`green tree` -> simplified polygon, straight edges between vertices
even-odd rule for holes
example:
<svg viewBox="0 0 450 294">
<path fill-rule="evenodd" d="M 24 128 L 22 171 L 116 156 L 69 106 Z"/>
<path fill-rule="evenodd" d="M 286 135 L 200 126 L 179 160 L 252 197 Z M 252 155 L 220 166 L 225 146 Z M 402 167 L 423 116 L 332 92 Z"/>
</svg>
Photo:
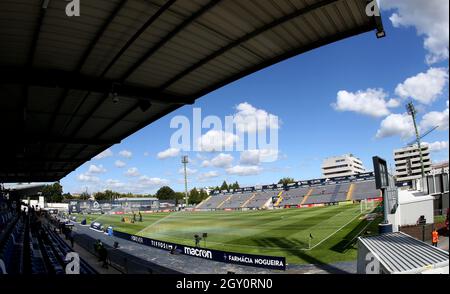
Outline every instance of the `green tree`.
<svg viewBox="0 0 450 294">
<path fill-rule="evenodd" d="M 209 196 L 205 190 L 203 189 L 201 189 L 199 193 L 200 202 L 204 200 L 209 197 Z"/>
<path fill-rule="evenodd" d="M 160 200 L 172 200 L 176 199 L 176 195 L 174 190 L 167 186 L 162 186 L 157 192 L 155 196 Z"/>
<path fill-rule="evenodd" d="M 189 193 L 189 204 L 197 204 L 202 201 L 200 199 L 200 194 L 198 190 L 195 188 L 193 188 Z"/>
<path fill-rule="evenodd" d="M 46 200 L 49 203 L 59 203 L 63 201 L 63 197 L 62 192 L 63 192 L 62 187 L 59 183 L 55 183 L 51 185 L 46 185 L 42 190 L 42 195 Z"/>
<path fill-rule="evenodd" d="M 120 193 L 112 191 L 113 190 L 104 190 L 106 191 L 94 193 L 94 196 L 95 200 L 100 201 L 111 201 L 116 199 L 120 197 L 121 195 Z"/>
<path fill-rule="evenodd" d="M 236 181 L 236 182 L 230 185 L 229 188 L 235 190 L 235 189 L 239 189 L 240 187 L 239 183 Z"/>
<path fill-rule="evenodd" d="M 84 193 L 81 193 L 79 199 L 82 200 L 88 200 L 90 198 L 90 194 L 86 192 L 82 192 Z"/>
<path fill-rule="evenodd" d="M 185 193 L 183 192 L 175 192 L 174 195 L 175 195 L 174 197 L 175 201 L 175 205 L 178 205 L 180 203 L 185 203 Z"/>
<path fill-rule="evenodd" d="M 65 193 L 62 195 L 65 200 L 70 200 L 75 199 L 75 197 L 69 193 Z"/>
<path fill-rule="evenodd" d="M 220 189 L 221 190 L 227 190 L 228 191 L 229 190 L 228 183 L 227 185 L 226 181 L 224 181 L 221 186 Z"/>
<path fill-rule="evenodd" d="M 278 183 L 279 184 L 287 185 L 288 184 L 293 183 L 296 181 L 292 178 L 288 177 L 283 177 L 285 178 L 280 179 Z"/>
</svg>

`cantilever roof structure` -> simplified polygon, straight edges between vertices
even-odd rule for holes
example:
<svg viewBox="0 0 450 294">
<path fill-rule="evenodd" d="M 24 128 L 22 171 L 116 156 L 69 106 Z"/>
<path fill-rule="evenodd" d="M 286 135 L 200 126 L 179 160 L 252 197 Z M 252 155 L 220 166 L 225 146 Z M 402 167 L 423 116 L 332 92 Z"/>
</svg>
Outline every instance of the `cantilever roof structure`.
<svg viewBox="0 0 450 294">
<path fill-rule="evenodd" d="M 0 159 L 0 182 L 56 181 L 60 179 L 102 151 L 165 115 L 184 105 L 194 103 L 199 97 L 252 73 L 283 60 L 336 41 L 371 31 L 378 36 L 384 35 L 380 16 L 366 15 L 366 0 L 161 0 L 112 0 L 80 1 L 80 16 L 67 17 L 66 10 L 67 1 L 51 0 L 34 1 L 24 0 L 1 0 L 0 5 L 0 128 L 2 136 Z"/>
</svg>

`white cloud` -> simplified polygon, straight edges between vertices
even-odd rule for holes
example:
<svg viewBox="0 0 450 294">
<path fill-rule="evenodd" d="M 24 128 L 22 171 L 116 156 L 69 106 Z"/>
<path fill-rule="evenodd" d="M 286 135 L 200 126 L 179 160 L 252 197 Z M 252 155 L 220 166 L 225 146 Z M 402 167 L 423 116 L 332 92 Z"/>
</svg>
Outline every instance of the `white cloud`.
<svg viewBox="0 0 450 294">
<path fill-rule="evenodd" d="M 236 108 L 237 112 L 234 116 L 234 121 L 236 125 L 237 130 L 243 133 L 249 132 L 250 133 L 254 133 L 258 131 L 264 131 L 268 129 L 279 129 L 279 120 L 277 116 L 269 113 L 266 110 L 258 109 L 246 102 L 237 105 Z"/>
<path fill-rule="evenodd" d="M 381 138 L 395 136 L 400 136 L 403 140 L 414 136 L 414 127 L 413 122 L 411 116 L 406 113 L 402 114 L 392 114 L 387 117 L 382 121 L 379 129 L 376 135 L 377 138 Z M 449 113 L 448 100 L 447 102 L 447 107 L 443 112 L 433 111 L 429 112 L 424 115 L 421 120 L 418 124 L 418 128 L 420 132 L 425 132 L 434 127 L 438 126 L 438 130 L 445 131 L 449 130 Z"/>
<path fill-rule="evenodd" d="M 138 183 L 144 188 L 154 187 L 158 187 L 163 186 L 168 184 L 169 182 L 168 180 L 156 177 L 149 177 L 144 175 L 139 178 Z"/>
<path fill-rule="evenodd" d="M 117 180 L 111 179 L 109 179 L 105 181 L 105 190 L 120 190 L 125 187 L 126 187 L 126 184 Z"/>
<path fill-rule="evenodd" d="M 186 171 L 187 175 L 192 175 L 197 173 L 198 171 L 199 170 L 188 168 L 187 166 Z M 184 168 L 181 168 L 178 170 L 179 174 L 184 174 Z"/>
<path fill-rule="evenodd" d="M 121 168 L 127 165 L 126 164 L 126 163 L 120 160 L 116 160 L 114 164 L 115 164 L 116 167 Z"/>
<path fill-rule="evenodd" d="M 402 83 L 397 86 L 395 91 L 397 95 L 403 98 L 408 98 L 410 97 L 424 104 L 430 104 L 433 102 L 442 94 L 445 87 L 448 82 L 448 74 L 447 69 L 443 68 L 431 68 L 425 73 L 420 73 L 413 77 L 408 78 Z"/>
<path fill-rule="evenodd" d="M 157 156 L 158 159 L 166 159 L 171 157 L 175 157 L 179 155 L 180 153 L 180 149 L 176 148 L 171 148 L 167 149 L 158 153 Z"/>
<path fill-rule="evenodd" d="M 220 130 L 210 130 L 205 134 L 198 139 L 198 145 L 201 151 L 212 152 L 218 151 L 222 151 L 228 149 L 232 149 L 235 143 L 239 142 L 239 137 L 234 134 Z"/>
<path fill-rule="evenodd" d="M 381 138 L 395 136 L 399 136 L 405 139 L 412 137 L 414 134 L 414 127 L 412 119 L 410 115 L 405 113 L 401 114 L 391 114 L 384 119 L 381 123 L 380 127 L 376 135 L 377 138 Z"/>
<path fill-rule="evenodd" d="M 390 19 L 394 27 L 407 27 L 414 26 L 419 36 L 424 36 L 424 46 L 428 53 L 426 57 L 427 64 L 431 64 L 448 59 L 449 55 L 449 1 L 435 0 L 393 0 L 389 1 L 383 1 L 381 5 L 382 9 L 397 9 L 397 11 L 391 15 Z"/>
<path fill-rule="evenodd" d="M 79 174 L 76 179 L 82 182 L 89 182 L 96 183 L 100 181 L 100 179 L 99 178 L 86 173 L 82 174 Z"/>
<path fill-rule="evenodd" d="M 92 159 L 96 160 L 102 159 L 104 158 L 113 156 L 113 153 L 109 148 L 105 150 L 97 155 Z"/>
<path fill-rule="evenodd" d="M 248 176 L 253 175 L 257 175 L 261 173 L 262 169 L 260 166 L 251 165 L 247 166 L 240 165 L 236 165 L 227 169 L 226 170 L 227 173 L 231 175 Z"/>
<path fill-rule="evenodd" d="M 247 165 L 258 165 L 262 162 L 272 162 L 277 160 L 279 155 L 279 154 L 278 150 L 270 149 L 256 149 L 252 150 L 248 150 L 241 152 L 240 159 L 240 164 Z"/>
<path fill-rule="evenodd" d="M 135 167 L 131 167 L 133 168 L 129 168 L 125 173 L 126 176 L 132 177 L 136 177 L 140 175 L 138 169 Z"/>
<path fill-rule="evenodd" d="M 209 179 L 214 178 L 219 176 L 219 173 L 216 171 L 211 171 L 203 173 L 202 173 L 197 177 L 198 181 L 204 181 Z"/>
<path fill-rule="evenodd" d="M 372 89 L 370 88 L 364 91 L 358 91 L 355 93 L 342 90 L 337 93 L 337 102 L 332 104 L 333 108 L 338 111 L 351 111 L 375 117 L 381 117 L 386 116 L 390 114 L 389 108 L 394 108 L 399 106 L 400 104 L 397 100 L 393 99 L 387 99 L 389 95 L 382 90 L 384 89 Z"/>
<path fill-rule="evenodd" d="M 434 111 L 428 113 L 424 115 L 420 124 L 421 129 L 425 130 L 425 131 L 436 126 L 439 126 L 437 130 L 445 131 L 449 129 L 449 113 L 448 100 L 447 102 L 447 107 L 444 111 L 440 112 Z"/>
<path fill-rule="evenodd" d="M 127 150 L 123 150 L 119 152 L 119 155 L 125 158 L 130 159 L 132 156 L 132 152 L 131 152 Z"/>
<path fill-rule="evenodd" d="M 145 152 L 142 154 L 146 157 L 149 156 L 149 152 Z"/>
<path fill-rule="evenodd" d="M 448 149 L 449 145 L 448 141 L 438 141 L 434 142 L 431 143 L 425 142 L 422 143 L 429 146 L 430 153 L 431 152 L 439 152 Z"/>
<path fill-rule="evenodd" d="M 207 167 L 212 166 L 220 168 L 224 168 L 229 167 L 232 165 L 234 158 L 232 155 L 228 154 L 220 153 L 220 154 L 210 160 L 204 160 L 201 165 L 203 167 Z"/>
<path fill-rule="evenodd" d="M 91 165 L 90 165 L 88 170 L 88 174 L 98 174 L 105 173 L 107 170 L 102 166 L 104 165 L 98 165 L 98 166 L 93 164 Z"/>
</svg>

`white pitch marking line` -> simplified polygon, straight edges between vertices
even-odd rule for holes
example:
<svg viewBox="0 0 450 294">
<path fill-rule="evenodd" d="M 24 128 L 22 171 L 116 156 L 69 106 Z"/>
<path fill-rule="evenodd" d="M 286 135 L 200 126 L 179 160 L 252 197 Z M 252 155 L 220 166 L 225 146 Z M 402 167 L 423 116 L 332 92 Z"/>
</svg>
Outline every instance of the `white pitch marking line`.
<svg viewBox="0 0 450 294">
<path fill-rule="evenodd" d="M 300 249 L 300 250 L 309 251 L 313 249 L 331 237 L 344 228 L 349 224 L 355 220 L 355 219 L 361 215 L 362 214 L 358 214 L 348 222 L 341 227 L 333 233 L 327 237 L 325 238 L 315 245 L 313 247 L 309 248 Z"/>
</svg>

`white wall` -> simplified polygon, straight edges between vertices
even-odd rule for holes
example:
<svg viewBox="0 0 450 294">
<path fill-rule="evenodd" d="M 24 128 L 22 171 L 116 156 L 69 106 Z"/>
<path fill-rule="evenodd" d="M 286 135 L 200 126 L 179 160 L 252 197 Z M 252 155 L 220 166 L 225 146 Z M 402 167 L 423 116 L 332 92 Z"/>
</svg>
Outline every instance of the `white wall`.
<svg viewBox="0 0 450 294">
<path fill-rule="evenodd" d="M 68 212 L 68 207 L 69 207 L 68 203 L 46 203 L 46 204 L 45 208 L 56 209 L 63 210 L 67 210 Z"/>
<path fill-rule="evenodd" d="M 402 226 L 409 225 L 416 225 L 417 221 L 421 215 L 425 216 L 427 224 L 434 223 L 434 219 L 433 200 L 428 198 L 427 200 L 423 200 L 414 202 L 404 203 L 399 205 L 400 213 L 400 223 Z"/>
</svg>

